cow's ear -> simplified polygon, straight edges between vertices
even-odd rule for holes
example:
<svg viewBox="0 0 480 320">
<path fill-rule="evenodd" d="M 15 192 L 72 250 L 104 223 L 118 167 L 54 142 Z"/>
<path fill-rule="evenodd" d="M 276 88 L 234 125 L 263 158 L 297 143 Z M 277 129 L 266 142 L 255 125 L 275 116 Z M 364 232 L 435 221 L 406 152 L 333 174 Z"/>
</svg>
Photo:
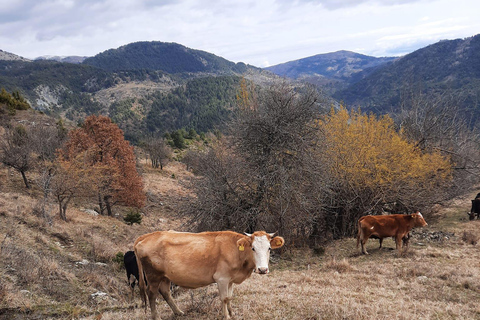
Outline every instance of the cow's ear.
<svg viewBox="0 0 480 320">
<path fill-rule="evenodd" d="M 272 249 L 277 249 L 283 246 L 285 242 L 284 238 L 279 236 L 277 236 L 272 239 L 271 238 L 270 244 Z"/>
<path fill-rule="evenodd" d="M 251 239 L 249 238 L 242 238 L 237 241 L 237 246 L 239 251 L 245 251 L 245 248 L 250 247 L 251 247 Z"/>
</svg>

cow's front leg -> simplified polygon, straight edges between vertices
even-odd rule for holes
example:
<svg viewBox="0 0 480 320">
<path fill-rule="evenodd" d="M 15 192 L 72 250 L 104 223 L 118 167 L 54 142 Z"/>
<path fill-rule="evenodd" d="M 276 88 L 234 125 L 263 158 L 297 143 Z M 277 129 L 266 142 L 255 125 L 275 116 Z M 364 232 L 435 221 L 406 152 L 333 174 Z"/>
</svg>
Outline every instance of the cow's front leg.
<svg viewBox="0 0 480 320">
<path fill-rule="evenodd" d="M 230 281 L 221 279 L 222 280 L 217 281 L 218 288 L 221 301 L 222 305 L 222 311 L 225 320 L 232 319 L 230 318 L 229 309 L 230 309 L 229 305 L 230 301 L 229 294 L 229 282 Z"/>
<path fill-rule="evenodd" d="M 396 246 L 396 250 L 397 248 L 398 253 L 401 253 L 402 249 L 403 239 L 402 241 L 403 237 L 401 234 L 398 234 L 395 238 Z"/>
<path fill-rule="evenodd" d="M 231 301 L 233 298 L 233 283 L 229 283 L 228 290 L 228 295 L 227 308 L 230 316 L 233 317 L 234 315 L 231 305 Z"/>
</svg>

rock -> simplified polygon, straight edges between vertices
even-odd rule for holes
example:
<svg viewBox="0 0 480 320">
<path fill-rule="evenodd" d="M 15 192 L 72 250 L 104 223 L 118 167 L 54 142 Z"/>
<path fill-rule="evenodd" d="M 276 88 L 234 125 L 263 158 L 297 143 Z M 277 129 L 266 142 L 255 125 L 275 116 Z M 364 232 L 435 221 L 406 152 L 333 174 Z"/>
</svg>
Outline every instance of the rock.
<svg viewBox="0 0 480 320">
<path fill-rule="evenodd" d="M 85 259 L 81 260 L 83 261 L 79 261 L 74 264 L 77 266 L 84 266 L 89 264 L 89 261 Z"/>
<path fill-rule="evenodd" d="M 100 302 L 106 301 L 108 298 L 108 294 L 104 292 L 98 291 L 90 295 L 90 300 L 97 303 Z"/>
<path fill-rule="evenodd" d="M 98 216 L 98 212 L 95 211 L 90 209 L 81 209 L 81 211 L 82 211 L 89 214 L 93 216 Z"/>
<path fill-rule="evenodd" d="M 106 263 L 98 262 L 96 262 L 95 265 L 105 267 L 108 265 Z"/>
</svg>

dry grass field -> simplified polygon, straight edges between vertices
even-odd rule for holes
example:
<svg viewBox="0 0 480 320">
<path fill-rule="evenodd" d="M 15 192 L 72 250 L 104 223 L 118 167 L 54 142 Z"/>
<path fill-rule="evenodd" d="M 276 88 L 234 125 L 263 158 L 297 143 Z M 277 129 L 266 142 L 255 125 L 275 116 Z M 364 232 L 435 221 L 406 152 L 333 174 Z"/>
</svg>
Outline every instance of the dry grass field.
<svg viewBox="0 0 480 320">
<path fill-rule="evenodd" d="M 324 254 L 318 256 L 308 249 L 287 249 L 283 255 L 272 255 L 270 267 L 272 271 L 269 275 L 255 275 L 235 288 L 233 304 L 236 319 L 293 319 L 298 320 L 353 319 L 480 319 L 480 248 L 477 243 L 480 237 L 480 221 L 468 221 L 466 213 L 469 209 L 470 199 L 477 192 L 472 190 L 472 195 L 454 201 L 428 220 L 429 226 L 413 233 L 409 249 L 400 255 L 395 251 L 392 239 L 385 239 L 383 249 L 378 250 L 378 240 L 369 240 L 367 246 L 370 256 L 360 255 L 353 238 L 333 242 L 326 245 Z M 184 222 L 175 215 L 187 192 L 181 183 L 191 175 L 178 163 L 171 163 L 161 172 L 144 167 L 145 188 L 149 199 L 144 211 L 145 216 L 141 225 L 128 226 L 121 219 L 90 215 L 82 209 L 92 209 L 93 205 L 79 201 L 67 211 L 68 223 L 58 219 L 54 203 L 49 207 L 54 225 L 48 225 L 43 218 L 36 215 L 38 190 L 25 191 L 19 175 L 0 167 L 0 319 L 149 319 L 141 307 L 137 288 L 134 302 L 130 301 L 125 272 L 122 266 L 113 260 L 118 252 L 130 250 L 136 237 L 144 233 L 161 229 L 182 229 Z M 158 309 L 162 319 L 221 319 L 220 305 L 215 284 L 202 289 L 192 290 L 178 289 L 174 297 L 186 316 L 176 318 L 163 299 L 158 301 Z"/>
</svg>

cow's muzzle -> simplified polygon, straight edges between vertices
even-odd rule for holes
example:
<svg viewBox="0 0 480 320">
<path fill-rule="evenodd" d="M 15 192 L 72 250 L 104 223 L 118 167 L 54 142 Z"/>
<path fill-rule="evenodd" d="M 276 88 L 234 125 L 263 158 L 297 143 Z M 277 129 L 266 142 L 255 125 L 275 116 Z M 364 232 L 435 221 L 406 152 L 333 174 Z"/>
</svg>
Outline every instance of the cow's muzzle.
<svg viewBox="0 0 480 320">
<path fill-rule="evenodd" d="M 255 271 L 260 274 L 265 274 L 269 273 L 268 267 L 260 267 L 255 270 Z"/>
</svg>

